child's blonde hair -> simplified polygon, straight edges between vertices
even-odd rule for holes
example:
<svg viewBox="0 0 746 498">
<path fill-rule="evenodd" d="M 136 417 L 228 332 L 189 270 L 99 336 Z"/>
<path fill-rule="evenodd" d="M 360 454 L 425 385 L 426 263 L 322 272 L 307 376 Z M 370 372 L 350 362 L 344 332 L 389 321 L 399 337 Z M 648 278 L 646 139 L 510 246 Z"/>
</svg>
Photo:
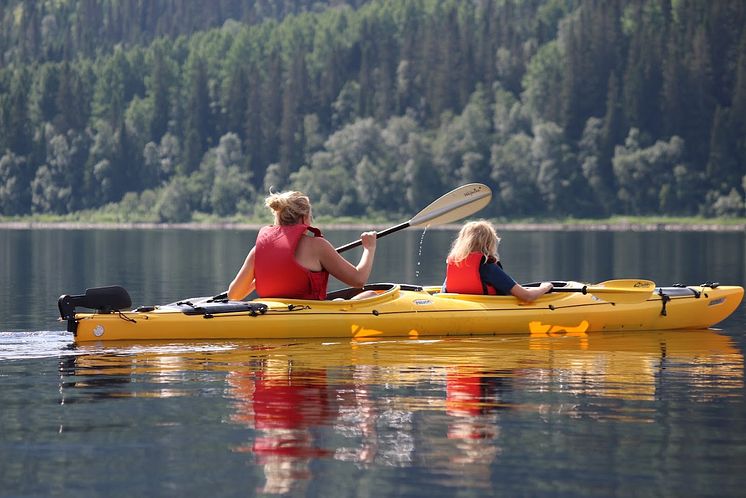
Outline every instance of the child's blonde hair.
<svg viewBox="0 0 746 498">
<path fill-rule="evenodd" d="M 498 247 L 500 240 L 493 225 L 489 222 L 485 220 L 477 220 L 465 224 L 461 229 L 457 237 L 454 241 L 448 256 L 447 261 L 454 264 L 458 264 L 465 260 L 471 253 L 478 252 L 489 258 L 492 257 L 499 261 Z"/>
<path fill-rule="evenodd" d="M 265 200 L 265 205 L 273 211 L 275 218 L 275 224 L 280 225 L 292 225 L 302 223 L 304 217 L 310 215 L 311 211 L 311 204 L 309 198 L 301 192 L 295 191 L 287 191 L 279 193 L 271 193 Z"/>
</svg>

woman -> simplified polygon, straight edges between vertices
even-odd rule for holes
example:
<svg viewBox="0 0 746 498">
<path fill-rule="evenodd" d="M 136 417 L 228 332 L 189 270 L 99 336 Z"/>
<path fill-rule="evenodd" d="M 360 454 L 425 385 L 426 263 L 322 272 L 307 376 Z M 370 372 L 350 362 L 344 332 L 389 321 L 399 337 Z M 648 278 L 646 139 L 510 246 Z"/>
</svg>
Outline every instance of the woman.
<svg viewBox="0 0 746 498">
<path fill-rule="evenodd" d="M 255 245 L 249 252 L 241 268 L 229 286 L 228 297 L 233 300 L 243 299 L 255 289 L 260 298 L 278 297 L 289 298 L 323 300 L 326 296 L 328 278 L 330 274 L 350 287 L 363 287 L 371 272 L 376 246 L 376 232 L 366 232 L 361 235 L 363 250 L 359 263 L 355 267 L 342 257 L 312 224 L 313 220 L 310 199 L 298 191 L 271 194 L 264 202 L 274 213 L 274 225 L 261 228 Z M 368 296 L 364 293 L 354 297 L 359 298 Z"/>
<path fill-rule="evenodd" d="M 531 302 L 552 289 L 552 283 L 544 282 L 537 287 L 528 288 L 516 283 L 508 274 L 504 272 L 500 263 L 497 248 L 500 241 L 492 224 L 483 220 L 466 223 L 462 228 L 453 244 L 447 259 L 446 280 L 443 287 L 446 292 L 470 294 L 485 294 L 512 295 L 524 302 Z"/>
</svg>

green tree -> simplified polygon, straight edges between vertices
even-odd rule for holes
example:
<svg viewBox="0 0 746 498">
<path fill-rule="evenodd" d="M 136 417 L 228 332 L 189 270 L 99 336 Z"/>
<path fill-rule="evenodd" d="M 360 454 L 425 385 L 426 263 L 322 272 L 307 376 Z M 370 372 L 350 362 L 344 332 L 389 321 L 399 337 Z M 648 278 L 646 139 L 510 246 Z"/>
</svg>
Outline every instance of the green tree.
<svg viewBox="0 0 746 498">
<path fill-rule="evenodd" d="M 503 88 L 501 84 L 496 84 L 494 92 L 494 112 L 493 121 L 494 135 L 497 142 L 503 143 L 510 137 L 519 133 L 529 134 L 531 131 L 531 119 L 524 105 L 511 93 Z"/>
<path fill-rule="evenodd" d="M 541 195 L 537 187 L 538 170 L 532 158 L 532 140 L 530 136 L 523 134 L 514 134 L 503 144 L 496 144 L 492 146 L 490 163 L 492 167 L 491 178 L 495 186 L 493 210 L 498 216 L 519 216 L 534 215 L 543 211 Z"/>
<path fill-rule="evenodd" d="M 132 69 L 126 56 L 122 49 L 117 49 L 111 57 L 105 58 L 100 62 L 96 77 L 96 83 L 93 96 L 93 116 L 104 121 L 113 127 L 122 122 L 127 105 L 127 85 Z"/>
<path fill-rule="evenodd" d="M 30 172 L 26 159 L 16 155 L 9 151 L 0 158 L 0 213 L 4 215 L 16 215 L 25 214 L 30 211 L 30 203 L 31 199 L 30 194 Z"/>
<path fill-rule="evenodd" d="M 31 76 L 25 69 L 17 69 L 10 74 L 9 91 L 7 95 L 0 95 L 0 129 L 2 133 L 0 137 L 0 145 L 21 156 L 29 154 L 32 150 L 32 133 L 31 120 L 29 114 L 29 100 L 28 89 Z"/>
<path fill-rule="evenodd" d="M 604 160 L 604 119 L 590 117 L 587 122 L 578 145 L 578 160 L 583 175 L 589 187 L 593 197 L 594 209 L 599 216 L 611 214 L 614 209 L 614 203 L 616 196 L 608 181 L 602 165 Z"/>
<path fill-rule="evenodd" d="M 564 56 L 555 40 L 542 46 L 530 61 L 523 82 L 523 88 L 522 99 L 533 116 L 540 117 L 547 121 L 560 122 L 562 108 L 558 83 L 562 81 L 563 74 Z"/>
<path fill-rule="evenodd" d="M 486 159 L 489 155 L 491 140 L 491 119 L 485 93 L 479 88 L 472 96 L 469 102 L 460 115 L 450 119 L 445 115 L 434 144 L 434 161 L 444 185 L 453 187 L 465 182 L 482 181 L 489 176 L 491 169 Z M 467 154 L 469 155 L 468 164 L 464 159 Z"/>
<path fill-rule="evenodd" d="M 580 7 L 562 21 L 558 37 L 565 66 L 562 71 L 561 92 L 561 123 L 567 136 L 574 139 L 578 138 L 588 117 L 599 114 L 599 109 L 603 108 L 607 94 L 607 83 L 610 75 L 617 66 L 622 38 L 620 23 L 620 2 L 615 0 L 600 2 L 592 0 L 581 1 Z"/>
<path fill-rule="evenodd" d="M 279 129 L 280 146 L 279 153 L 280 163 L 288 168 L 295 167 L 302 162 L 302 154 L 304 141 L 303 132 L 303 117 L 307 95 L 307 74 L 305 61 L 303 53 L 294 53 L 283 80 L 285 83 L 282 94 L 282 114 Z"/>
<path fill-rule="evenodd" d="M 174 178 L 163 188 L 155 206 L 155 210 L 158 217 L 159 221 L 166 223 L 182 223 L 190 221 L 192 216 L 192 207 L 190 203 L 190 192 L 186 180 L 182 178 Z"/>
<path fill-rule="evenodd" d="M 187 61 L 185 69 L 188 80 L 186 86 L 185 103 L 186 101 L 184 130 L 183 165 L 186 169 L 184 173 L 192 172 L 198 167 L 202 157 L 211 140 L 213 128 L 213 121 L 208 84 L 207 64 L 201 56 L 195 55 Z"/>
<path fill-rule="evenodd" d="M 746 213 L 746 204 L 743 195 L 733 186 L 727 195 L 722 195 L 716 199 L 712 206 L 712 212 L 715 216 L 724 217 L 743 217 Z"/>
<path fill-rule="evenodd" d="M 382 134 L 387 153 L 387 160 L 390 165 L 389 170 L 389 184 L 386 189 L 390 198 L 390 204 L 387 212 L 391 214 L 393 210 L 401 210 L 402 214 L 416 212 L 429 203 L 434 197 L 440 195 L 443 189 L 439 176 L 433 166 L 432 140 L 428 137 L 411 115 L 390 118 Z"/>
<path fill-rule="evenodd" d="M 148 99 L 152 101 L 150 122 L 148 128 L 151 140 L 159 141 L 169 128 L 169 123 L 172 117 L 172 99 L 177 86 L 178 68 L 176 63 L 169 54 L 165 43 L 159 41 L 153 45 L 152 49 L 148 54 L 150 58 L 150 75 L 145 78 L 146 94 Z"/>
<path fill-rule="evenodd" d="M 58 105 L 57 96 L 59 92 L 60 82 L 59 65 L 55 64 L 44 64 L 39 69 L 35 78 L 33 88 L 33 113 L 36 120 L 46 122 L 52 122 L 58 114 Z"/>
<path fill-rule="evenodd" d="M 658 213 L 666 212 L 661 208 L 668 204 L 666 196 L 674 183 L 674 175 L 675 167 L 682 165 L 684 149 L 684 142 L 680 137 L 674 136 L 668 141 L 659 141 L 646 148 L 641 140 L 639 130 L 632 128 L 624 145 L 616 148 L 613 160 L 613 166 L 619 188 L 618 196 L 622 204 L 623 212 L 627 214 Z"/>
<path fill-rule="evenodd" d="M 537 174 L 536 182 L 543 201 L 543 209 L 549 213 L 579 213 L 578 204 L 583 198 L 583 179 L 575 165 L 577 160 L 569 147 L 563 140 L 562 129 L 554 123 L 543 123 L 535 126 L 534 131 L 534 136 L 531 146 L 532 157 L 536 165 Z"/>
<path fill-rule="evenodd" d="M 123 172 L 118 170 L 116 159 L 118 146 L 117 141 L 116 130 L 102 120 L 93 132 L 92 141 L 85 168 L 86 174 L 84 181 L 86 189 L 95 200 L 93 205 L 102 205 L 116 200 L 118 190 L 123 182 Z"/>
<path fill-rule="evenodd" d="M 73 167 L 76 150 L 65 135 L 59 134 L 51 137 L 47 151 L 47 162 L 37 170 L 31 185 L 33 213 L 67 213 L 73 209 L 76 201 L 73 195 L 73 185 L 76 180 Z"/>
<path fill-rule="evenodd" d="M 344 85 L 332 106 L 333 111 L 332 116 L 332 126 L 335 131 L 344 125 L 353 121 L 360 116 L 360 111 L 358 103 L 360 99 L 360 85 L 352 80 Z"/>
<path fill-rule="evenodd" d="M 215 158 L 215 174 L 210 196 L 210 203 L 214 212 L 219 215 L 226 216 L 235 213 L 239 202 L 243 201 L 249 204 L 253 204 L 255 195 L 251 181 L 251 172 L 246 169 L 246 159 L 243 154 L 240 139 L 236 133 L 228 133 L 222 137 L 214 152 Z"/>
<path fill-rule="evenodd" d="M 68 62 L 62 62 L 60 69 L 60 78 L 55 99 L 55 103 L 58 113 L 55 118 L 54 123 L 58 130 L 65 132 L 71 129 L 79 131 L 84 130 L 89 120 L 91 113 L 91 77 L 89 64 L 81 62 L 74 65 Z"/>
</svg>

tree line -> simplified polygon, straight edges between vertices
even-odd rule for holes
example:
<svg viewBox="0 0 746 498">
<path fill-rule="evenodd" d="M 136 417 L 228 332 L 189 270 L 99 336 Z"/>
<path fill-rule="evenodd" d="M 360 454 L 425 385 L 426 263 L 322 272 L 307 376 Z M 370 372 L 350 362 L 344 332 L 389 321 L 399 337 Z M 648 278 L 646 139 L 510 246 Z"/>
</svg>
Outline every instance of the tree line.
<svg viewBox="0 0 746 498">
<path fill-rule="evenodd" d="M 50 45 L 71 48 L 37 52 L 14 45 L 0 74 L 0 214 L 67 213 L 84 209 L 107 209 L 128 220 L 186 221 L 196 212 L 253 216 L 268 189 L 296 188 L 310 194 L 318 214 L 395 216 L 416 211 L 446 190 L 470 180 L 490 184 L 496 195 L 487 215 L 507 217 L 645 215 L 744 216 L 746 180 L 746 3 L 697 0 L 375 0 L 367 2 L 266 2 L 221 1 L 239 20 L 212 15 L 219 27 L 159 31 L 159 19 L 178 14 L 190 2 L 89 0 L 51 3 L 68 12 L 115 8 L 122 26 L 131 26 L 147 7 L 155 12 L 136 34 L 107 25 L 91 37 L 102 39 L 88 48 L 73 43 L 77 16 L 61 16 Z M 1 11 L 4 37 L 13 32 L 6 24 L 25 25 L 26 3 Z M 286 5 L 257 23 L 245 14 L 253 5 Z"/>
</svg>

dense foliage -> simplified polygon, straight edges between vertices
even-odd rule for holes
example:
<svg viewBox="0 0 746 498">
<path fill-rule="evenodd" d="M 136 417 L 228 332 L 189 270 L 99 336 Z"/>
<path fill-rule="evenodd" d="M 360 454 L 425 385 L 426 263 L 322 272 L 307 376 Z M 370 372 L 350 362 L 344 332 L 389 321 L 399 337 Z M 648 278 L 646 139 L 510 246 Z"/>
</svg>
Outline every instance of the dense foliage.
<svg viewBox="0 0 746 498">
<path fill-rule="evenodd" d="M 746 2 L 697 0 L 375 0 L 367 2 L 129 0 L 6 2 L 0 9 L 4 50 L 0 72 L 0 214 L 60 213 L 105 207 L 124 219 L 190 220 L 195 210 L 219 215 L 252 214 L 268 189 L 294 188 L 308 192 L 320 214 L 368 215 L 413 213 L 446 190 L 468 181 L 486 182 L 497 192 L 489 216 L 604 216 L 614 214 L 741 216 L 746 212 Z"/>
</svg>

